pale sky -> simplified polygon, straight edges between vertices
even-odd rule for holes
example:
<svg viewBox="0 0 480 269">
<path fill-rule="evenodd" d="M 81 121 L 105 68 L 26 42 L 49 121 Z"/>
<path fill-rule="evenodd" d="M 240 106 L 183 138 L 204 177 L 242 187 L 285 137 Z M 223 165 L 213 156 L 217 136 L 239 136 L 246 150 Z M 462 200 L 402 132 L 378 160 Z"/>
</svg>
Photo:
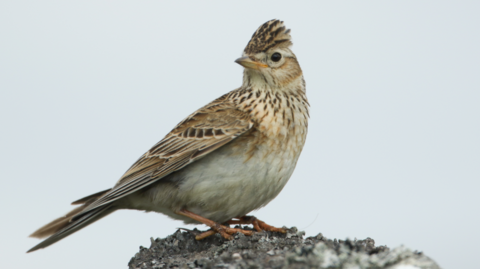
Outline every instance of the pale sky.
<svg viewBox="0 0 480 269">
<path fill-rule="evenodd" d="M 46 249 L 25 255 L 27 250 L 39 242 L 27 236 L 41 226 L 71 210 L 71 201 L 111 187 L 134 161 L 193 111 L 241 84 L 242 67 L 234 63 L 258 26 L 271 19 L 281 19 L 292 31 L 293 49 L 304 72 L 311 112 L 307 142 L 294 174 L 280 196 L 253 215 L 275 226 L 296 226 L 310 236 L 321 233 L 330 238 L 374 238 L 377 244 L 392 248 L 401 245 L 424 252 L 445 268 L 477 268 L 477 246 L 480 239 L 479 195 L 480 163 L 480 1 L 337 1 L 308 3 L 297 1 L 186 2 L 167 4 L 160 1 L 34 1 L 2 0 L 0 4 L 0 150 L 3 184 L 0 202 L 3 206 L 0 247 L 3 268 L 124 268 L 141 245 L 150 247 L 150 237 L 166 237 L 179 227 L 194 228 L 160 214 L 135 211 L 119 211 Z"/>
</svg>

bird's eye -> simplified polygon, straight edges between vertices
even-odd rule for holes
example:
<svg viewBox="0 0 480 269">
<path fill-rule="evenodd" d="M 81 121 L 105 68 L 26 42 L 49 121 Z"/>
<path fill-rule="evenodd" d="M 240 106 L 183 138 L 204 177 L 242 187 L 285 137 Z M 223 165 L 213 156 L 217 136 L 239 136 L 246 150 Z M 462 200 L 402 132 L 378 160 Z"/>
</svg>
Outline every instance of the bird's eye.
<svg viewBox="0 0 480 269">
<path fill-rule="evenodd" d="M 282 58 L 282 55 L 279 53 L 274 53 L 273 55 L 272 53 L 271 59 L 273 62 L 277 62 L 281 60 L 280 59 Z"/>
</svg>

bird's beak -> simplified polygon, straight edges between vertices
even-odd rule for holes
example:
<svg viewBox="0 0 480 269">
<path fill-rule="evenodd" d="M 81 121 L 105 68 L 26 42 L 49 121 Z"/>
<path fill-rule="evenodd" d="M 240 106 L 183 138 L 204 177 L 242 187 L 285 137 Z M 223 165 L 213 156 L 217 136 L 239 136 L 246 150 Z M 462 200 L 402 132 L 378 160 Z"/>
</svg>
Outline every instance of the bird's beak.
<svg viewBox="0 0 480 269">
<path fill-rule="evenodd" d="M 269 67 L 268 66 L 268 65 L 255 61 L 251 59 L 247 56 L 243 57 L 242 57 L 235 60 L 235 62 L 243 66 L 243 67 L 253 69 L 258 70 L 261 68 Z"/>
</svg>

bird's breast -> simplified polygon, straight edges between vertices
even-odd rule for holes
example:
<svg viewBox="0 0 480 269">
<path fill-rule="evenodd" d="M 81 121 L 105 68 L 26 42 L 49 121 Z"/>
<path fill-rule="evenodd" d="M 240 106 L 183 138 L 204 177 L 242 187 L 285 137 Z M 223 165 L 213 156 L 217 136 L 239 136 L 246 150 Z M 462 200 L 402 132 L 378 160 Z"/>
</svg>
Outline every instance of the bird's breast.
<svg viewBox="0 0 480 269">
<path fill-rule="evenodd" d="M 277 154 L 284 152 L 292 159 L 297 158 L 301 151 L 305 142 L 307 133 L 309 112 L 308 109 L 308 103 L 305 96 L 302 98 L 280 94 L 267 94 L 262 95 L 251 102 L 245 102 L 239 105 L 243 110 L 249 112 L 255 123 L 254 127 L 250 134 L 245 135 L 245 139 L 240 139 L 239 143 L 249 144 L 250 153 L 257 151 L 258 155 L 270 154 L 274 152 Z"/>
</svg>

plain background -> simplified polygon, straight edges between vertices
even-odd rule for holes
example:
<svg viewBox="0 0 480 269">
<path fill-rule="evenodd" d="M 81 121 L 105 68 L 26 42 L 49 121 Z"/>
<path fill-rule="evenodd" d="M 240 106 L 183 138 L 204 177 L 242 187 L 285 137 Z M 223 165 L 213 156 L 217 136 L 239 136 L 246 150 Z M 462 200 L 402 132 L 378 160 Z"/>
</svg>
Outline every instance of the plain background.
<svg viewBox="0 0 480 269">
<path fill-rule="evenodd" d="M 292 30 L 293 48 L 304 71 L 311 110 L 308 139 L 294 174 L 281 194 L 266 207 L 253 214 L 273 225 L 297 226 L 312 237 L 320 232 L 330 238 L 374 238 L 377 244 L 395 247 L 403 244 L 414 250 L 424 251 L 444 268 L 478 268 L 480 165 L 480 3 L 475 1 L 336 1 L 311 3 L 296 1 L 187 2 L 168 4 L 158 1 L 24 1 L 2 0 L 0 4 L 0 100 L 1 216 L 0 249 L 3 268 L 124 268 L 141 245 L 149 247 L 150 237 L 164 237 L 180 227 L 193 228 L 159 214 L 134 211 L 117 212 L 46 249 L 29 254 L 24 252 L 40 241 L 27 237 L 34 230 L 71 209 L 69 202 L 112 186 L 131 164 L 191 112 L 241 84 L 242 67 L 234 63 L 258 26 L 273 18 L 282 19 Z"/>
</svg>

